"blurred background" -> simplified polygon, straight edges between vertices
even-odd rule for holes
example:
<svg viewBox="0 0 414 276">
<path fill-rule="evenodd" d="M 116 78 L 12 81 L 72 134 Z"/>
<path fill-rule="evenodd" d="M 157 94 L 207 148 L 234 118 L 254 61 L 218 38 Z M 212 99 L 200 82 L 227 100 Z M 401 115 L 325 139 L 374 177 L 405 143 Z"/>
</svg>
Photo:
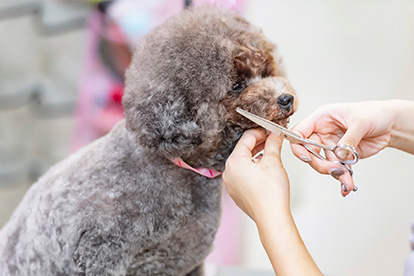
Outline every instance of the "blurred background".
<svg viewBox="0 0 414 276">
<path fill-rule="evenodd" d="M 185 1 L 181 0 L 53 1 L 0 0 L 0 228 L 5 224 L 29 187 L 52 165 L 76 150 L 108 132 L 115 123 L 123 117 L 121 102 L 123 90 L 123 73 L 129 62 L 131 51 L 136 40 L 165 19 L 183 10 L 185 6 L 215 3 L 225 8 L 236 10 L 262 29 L 266 36 L 278 45 L 291 82 L 296 89 L 300 102 L 298 111 L 292 118 L 290 126 L 298 122 L 322 104 L 371 100 L 401 99 L 414 100 L 414 1 L 410 0 L 321 0 L 307 1 L 303 0 Z M 369 159 L 360 161 L 354 168 L 356 183 L 360 189 L 346 198 L 342 198 L 339 184 L 329 176 L 318 175 L 305 164 L 295 159 L 286 143 L 283 152 L 283 159 L 291 181 L 292 209 L 297 225 L 310 252 L 323 272 L 332 275 L 402 275 L 405 258 L 411 249 L 409 242 L 410 225 L 414 218 L 414 187 L 411 174 L 414 168 L 414 156 L 389 149 Z M 241 267 L 258 271 L 269 271 L 271 266 L 258 238 L 254 223 L 240 212 L 228 198 L 224 197 L 224 216 L 214 251 L 208 259 L 212 266 Z"/>
</svg>

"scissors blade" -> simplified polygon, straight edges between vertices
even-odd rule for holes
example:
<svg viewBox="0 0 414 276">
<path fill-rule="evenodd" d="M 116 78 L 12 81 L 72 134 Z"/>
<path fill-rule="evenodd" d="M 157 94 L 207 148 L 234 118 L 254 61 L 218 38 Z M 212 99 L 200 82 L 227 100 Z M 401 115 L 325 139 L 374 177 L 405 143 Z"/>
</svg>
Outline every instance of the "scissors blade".
<svg viewBox="0 0 414 276">
<path fill-rule="evenodd" d="M 300 144 L 304 143 L 308 143 L 307 140 L 290 131 L 283 127 L 275 123 L 265 119 L 261 117 L 244 110 L 240 108 L 237 108 L 236 111 L 240 114 L 259 125 L 268 130 L 283 137 L 292 143 Z"/>
</svg>

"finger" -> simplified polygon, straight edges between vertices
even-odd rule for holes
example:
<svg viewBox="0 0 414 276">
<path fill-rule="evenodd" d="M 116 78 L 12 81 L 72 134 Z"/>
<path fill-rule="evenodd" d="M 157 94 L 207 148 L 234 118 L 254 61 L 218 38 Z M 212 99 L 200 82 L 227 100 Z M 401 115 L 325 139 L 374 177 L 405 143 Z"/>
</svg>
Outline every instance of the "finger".
<svg viewBox="0 0 414 276">
<path fill-rule="evenodd" d="M 306 163 L 310 163 L 311 162 L 313 157 L 317 157 L 318 158 L 314 160 L 318 160 L 324 157 L 320 157 L 321 153 L 321 148 L 310 144 L 301 144 L 300 147 L 294 147 L 298 158 L 302 161 Z M 320 143 L 320 139 L 318 135 L 311 135 L 311 140 Z"/>
<path fill-rule="evenodd" d="M 298 125 L 293 128 L 292 131 L 296 130 L 296 134 L 303 138 L 309 139 L 318 143 L 323 143 L 319 135 L 320 134 L 314 133 L 314 125 L 310 125 L 310 124 L 314 122 L 315 120 L 311 117 L 310 119 L 309 117 L 309 126 L 308 123 L 308 119 L 306 119 L 299 124 L 304 124 L 302 129 L 300 125 Z M 291 144 L 291 149 L 294 155 L 302 161 L 308 163 L 311 161 L 311 153 L 302 145 Z M 312 147 L 315 151 L 319 152 L 320 148 L 313 146 L 308 144 L 308 146 Z"/>
<path fill-rule="evenodd" d="M 369 129 L 369 128 L 365 126 L 365 124 L 363 120 L 353 120 L 350 124 L 347 130 L 344 135 L 337 144 L 343 144 L 351 146 L 355 148 L 357 148 L 357 147 L 362 139 L 367 133 Z"/>
<path fill-rule="evenodd" d="M 290 145 L 292 153 L 303 162 L 308 163 L 312 161 L 311 157 L 309 156 L 311 155 L 303 146 L 299 144 L 295 144 L 291 143 Z"/>
<path fill-rule="evenodd" d="M 233 150 L 232 155 L 234 157 L 252 157 L 252 152 L 256 145 L 266 138 L 266 136 L 264 132 L 258 129 L 252 129 L 245 131 Z"/>
<path fill-rule="evenodd" d="M 311 155 L 307 149 L 302 146 L 304 145 L 298 144 L 290 143 L 291 150 L 294 155 L 302 161 L 306 163 L 307 163 L 311 161 L 311 159 L 310 155 Z M 313 126 L 308 129 L 303 129 L 307 127 L 306 123 L 306 119 L 300 123 L 292 129 L 293 132 L 296 127 L 296 134 L 303 138 L 305 138 L 305 134 L 310 133 L 306 136 L 308 137 L 312 134 L 313 130 Z"/>
<path fill-rule="evenodd" d="M 325 156 L 328 161 L 338 161 L 338 159 L 334 153 L 330 150 L 324 150 Z"/>
<path fill-rule="evenodd" d="M 332 170 L 335 169 L 339 169 L 340 171 L 344 171 L 343 167 L 340 164 L 331 162 L 327 160 L 322 160 L 312 154 L 311 156 L 310 154 L 311 160 L 311 161 L 307 163 L 313 168 L 313 169 L 322 174 L 328 174 L 332 175 Z"/>
<path fill-rule="evenodd" d="M 341 193 L 344 197 L 348 195 L 355 189 L 355 186 L 353 178 L 347 170 L 345 170 L 346 172 L 340 176 L 338 178 L 341 184 Z"/>
<path fill-rule="evenodd" d="M 309 137 L 314 131 L 317 123 L 320 116 L 319 112 L 315 112 L 300 122 L 291 129 L 291 130 L 299 135 L 304 138 L 309 138 Z"/>
<path fill-rule="evenodd" d="M 266 160 L 276 158 L 280 160 L 280 154 L 283 142 L 283 138 L 277 134 L 271 133 L 267 138 L 265 143 L 264 152 L 262 159 L 263 162 L 266 162 Z"/>
<path fill-rule="evenodd" d="M 263 150 L 265 145 L 265 140 L 264 140 L 260 142 L 258 142 L 258 143 L 254 149 L 252 151 L 252 156 L 254 156 Z"/>
<path fill-rule="evenodd" d="M 343 166 L 342 167 L 339 163 L 338 161 L 334 162 L 331 162 L 332 167 L 329 171 L 329 173 L 334 179 L 338 180 L 340 184 L 341 192 L 342 196 L 346 196 L 353 191 L 357 190 L 356 186 L 355 186 L 353 178 L 348 169 Z M 340 165 L 340 166 L 339 168 L 338 165 Z"/>
</svg>

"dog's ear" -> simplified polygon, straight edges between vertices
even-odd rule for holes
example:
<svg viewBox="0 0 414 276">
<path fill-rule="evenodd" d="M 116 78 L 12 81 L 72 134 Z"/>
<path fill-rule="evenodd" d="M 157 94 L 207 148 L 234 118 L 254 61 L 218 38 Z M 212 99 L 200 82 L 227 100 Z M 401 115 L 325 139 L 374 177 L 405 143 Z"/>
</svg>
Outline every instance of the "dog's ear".
<svg viewBox="0 0 414 276">
<path fill-rule="evenodd" d="M 202 130 L 196 120 L 197 116 L 193 115 L 194 111 L 190 110 L 188 106 L 192 106 L 185 97 L 178 96 L 179 93 L 160 91 L 159 87 L 143 92 L 149 96 L 144 99 L 138 99 L 134 92 L 130 91 L 125 94 L 123 101 L 126 118 L 126 125 L 127 129 L 134 137 L 139 144 L 147 148 L 160 153 L 168 157 L 179 157 L 193 153 L 194 148 L 202 143 L 201 135 Z"/>
<path fill-rule="evenodd" d="M 259 29 L 255 32 L 245 32 L 237 36 L 234 54 L 234 66 L 239 75 L 250 78 L 254 71 L 258 70 L 261 74 L 262 77 L 273 76 L 285 76 L 285 72 L 282 63 L 282 59 L 277 53 L 277 46 L 266 39 Z"/>
<path fill-rule="evenodd" d="M 197 13 L 186 12 L 177 17 L 172 18 L 152 31 L 137 44 L 132 62 L 126 73 L 126 85 L 123 102 L 126 118 L 126 127 L 140 145 L 158 152 L 168 157 L 181 157 L 187 162 L 196 157 L 202 161 L 215 154 L 217 146 L 225 121 L 223 108 L 219 104 L 231 86 L 232 82 L 232 54 L 234 47 L 232 40 L 228 39 L 228 27 L 225 22 L 217 21 L 219 10 L 201 10 Z M 223 17 L 229 17 L 223 13 Z"/>
</svg>

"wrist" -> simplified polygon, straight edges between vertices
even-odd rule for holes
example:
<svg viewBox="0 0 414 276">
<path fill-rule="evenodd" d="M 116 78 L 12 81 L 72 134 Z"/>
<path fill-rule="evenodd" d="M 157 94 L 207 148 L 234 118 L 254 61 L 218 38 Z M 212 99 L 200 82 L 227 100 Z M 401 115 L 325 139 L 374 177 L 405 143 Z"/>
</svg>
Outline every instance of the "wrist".
<svg viewBox="0 0 414 276">
<path fill-rule="evenodd" d="M 323 275 L 307 250 L 299 233 L 290 210 L 279 210 L 279 212 L 271 215 L 266 215 L 267 219 L 256 222 L 261 242 L 268 255 L 276 274 L 279 275 L 316 275 L 320 276 Z"/>
<path fill-rule="evenodd" d="M 414 154 L 414 120 L 413 122 L 414 114 L 414 102 L 403 100 L 390 100 L 389 103 L 390 108 L 393 115 L 393 124 L 391 128 L 391 132 L 389 144 L 388 146 L 394 148 L 408 152 Z"/>
<path fill-rule="evenodd" d="M 293 217 L 289 205 L 281 205 L 277 206 L 274 206 L 274 208 L 269 209 L 258 212 L 254 215 L 254 220 L 260 234 L 261 229 L 269 229 L 269 225 L 272 225 L 272 228 L 278 228 L 274 230 L 276 230 L 294 224 Z"/>
</svg>

